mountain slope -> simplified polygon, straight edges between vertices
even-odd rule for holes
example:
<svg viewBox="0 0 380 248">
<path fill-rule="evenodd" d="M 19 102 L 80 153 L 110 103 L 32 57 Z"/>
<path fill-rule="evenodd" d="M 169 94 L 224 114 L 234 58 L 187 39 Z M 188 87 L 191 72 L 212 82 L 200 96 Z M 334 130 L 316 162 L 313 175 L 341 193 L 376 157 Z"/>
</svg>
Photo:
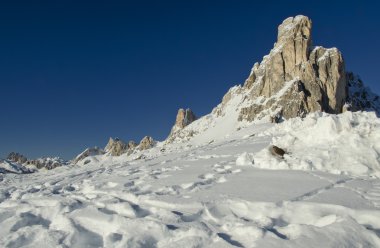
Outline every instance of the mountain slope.
<svg viewBox="0 0 380 248">
<path fill-rule="evenodd" d="M 163 153 L 158 147 L 145 151 L 146 158 L 136 160 L 126 154 L 119 156 L 96 155 L 92 162 L 85 166 L 67 166 L 37 173 L 23 175 L 13 174 L 0 175 L 0 247 L 19 247 L 26 243 L 34 247 L 221 247 L 379 247 L 380 241 L 376 230 L 380 229 L 380 180 L 366 174 L 356 175 L 332 174 L 311 170 L 267 170 L 257 169 L 258 154 L 269 146 L 273 138 L 281 137 L 284 129 L 297 135 L 302 121 L 291 123 L 284 122 L 285 127 L 269 124 L 255 124 L 234 132 L 229 136 L 209 144 L 197 145 L 191 142 L 184 144 L 170 144 Z M 360 129 L 365 130 L 365 126 L 372 121 L 366 114 L 355 113 Z M 315 116 L 317 127 L 327 127 L 323 123 L 335 115 L 327 116 Z M 251 153 L 253 161 L 241 162 L 240 157 Z M 313 127 L 310 118 L 304 126 Z M 297 150 L 292 149 L 292 153 L 297 156 Z M 310 139 L 319 136 L 317 132 Z M 377 142 L 366 138 L 370 142 Z"/>
</svg>

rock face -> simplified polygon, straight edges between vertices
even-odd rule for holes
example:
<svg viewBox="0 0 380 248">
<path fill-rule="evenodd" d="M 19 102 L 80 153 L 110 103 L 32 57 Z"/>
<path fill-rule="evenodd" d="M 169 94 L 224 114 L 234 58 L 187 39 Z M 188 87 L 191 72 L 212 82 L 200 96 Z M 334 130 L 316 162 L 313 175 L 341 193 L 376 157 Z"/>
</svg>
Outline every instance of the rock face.
<svg viewBox="0 0 380 248">
<path fill-rule="evenodd" d="M 118 138 L 110 138 L 108 143 L 104 149 L 106 153 L 108 153 L 113 156 L 119 156 L 125 153 L 130 154 L 131 154 L 138 145 L 135 141 L 132 140 L 127 143 L 126 143 Z"/>
<path fill-rule="evenodd" d="M 137 147 L 139 145 L 134 141 L 132 140 L 128 142 L 128 149 L 131 150 Z"/>
<path fill-rule="evenodd" d="M 24 156 L 20 154 L 15 152 L 11 152 L 7 157 L 7 161 L 8 159 L 9 161 L 21 164 L 23 164 L 27 162 L 27 158 Z"/>
<path fill-rule="evenodd" d="M 186 109 L 184 109 L 180 108 L 177 114 L 175 123 L 171 130 L 171 131 L 167 139 L 168 142 L 170 142 L 177 138 L 179 131 L 180 131 L 193 122 L 197 119 L 197 118 L 190 108 Z"/>
<path fill-rule="evenodd" d="M 73 161 L 74 164 L 76 164 L 80 161 L 90 156 L 101 155 L 105 154 L 105 151 L 103 149 L 96 147 L 92 147 L 94 148 L 88 148 L 76 157 Z"/>
<path fill-rule="evenodd" d="M 278 28 L 278 38 L 270 54 L 264 57 L 262 62 L 254 65 L 250 74 L 244 85 L 233 92 L 228 92 L 224 98 L 218 113 L 223 114 L 223 107 L 232 99 L 231 94 L 244 94 L 244 102 L 239 110 L 239 120 L 251 121 L 269 115 L 275 116 L 279 114 L 286 119 L 298 116 L 303 116 L 310 112 L 323 111 L 330 113 L 341 113 L 347 97 L 347 84 L 344 60 L 338 49 L 334 48 L 328 49 L 321 47 L 313 47 L 311 34 L 312 28 L 312 21 L 307 17 L 301 16 L 287 18 Z"/>
<path fill-rule="evenodd" d="M 142 151 L 151 148 L 156 144 L 152 137 L 145 136 L 139 144 L 132 140 L 126 143 L 118 138 L 110 138 L 104 150 L 100 148 L 96 147 L 92 148 L 88 148 L 76 157 L 71 163 L 76 164 L 84 165 L 91 162 L 93 160 L 97 158 L 90 158 L 97 155 L 101 155 L 108 154 L 112 156 L 119 156 L 123 154 L 127 154 L 129 155 L 139 150 Z"/>
<path fill-rule="evenodd" d="M 152 137 L 148 136 L 145 136 L 140 142 L 140 143 L 137 148 L 140 150 L 145 150 L 153 147 L 155 143 L 155 142 Z"/>
<path fill-rule="evenodd" d="M 185 110 L 181 108 L 182 109 L 179 109 L 177 114 L 175 124 L 173 127 L 174 130 L 182 129 L 191 123 L 196 120 L 196 117 L 190 108 L 189 110 L 189 108 Z"/>
<path fill-rule="evenodd" d="M 128 150 L 128 144 L 118 138 L 112 139 L 114 138 L 110 138 L 109 141 L 104 150 L 113 156 L 119 156 L 122 154 L 127 152 Z"/>
<path fill-rule="evenodd" d="M 380 97 L 372 92 L 369 88 L 365 87 L 362 81 L 358 76 L 351 73 L 347 73 L 348 89 L 348 95 L 345 108 L 344 110 L 357 111 L 375 111 L 377 114 L 377 116 L 380 116 Z"/>
</svg>

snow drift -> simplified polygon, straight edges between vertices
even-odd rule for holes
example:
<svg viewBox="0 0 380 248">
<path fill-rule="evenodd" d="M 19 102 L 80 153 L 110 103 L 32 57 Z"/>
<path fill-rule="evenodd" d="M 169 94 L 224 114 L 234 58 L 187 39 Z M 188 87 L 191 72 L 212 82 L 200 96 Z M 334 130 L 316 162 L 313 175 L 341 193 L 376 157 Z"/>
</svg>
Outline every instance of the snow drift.
<svg viewBox="0 0 380 248">
<path fill-rule="evenodd" d="M 254 155 L 254 166 L 259 168 L 272 169 L 318 170 L 337 174 L 358 175 L 369 175 L 380 177 L 380 119 L 372 112 L 347 112 L 337 115 L 322 113 L 314 113 L 310 114 L 305 118 L 294 118 L 277 125 L 261 134 L 262 135 L 273 135 L 272 144 L 282 148 L 287 151 L 283 159 L 273 156 L 268 149 L 264 149 Z"/>
</svg>

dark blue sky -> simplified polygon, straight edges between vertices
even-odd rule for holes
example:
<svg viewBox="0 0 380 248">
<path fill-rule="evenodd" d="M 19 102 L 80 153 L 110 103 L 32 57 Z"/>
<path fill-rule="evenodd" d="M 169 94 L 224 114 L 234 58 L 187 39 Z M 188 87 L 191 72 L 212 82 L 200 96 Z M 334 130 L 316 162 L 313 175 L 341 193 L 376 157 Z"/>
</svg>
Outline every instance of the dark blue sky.
<svg viewBox="0 0 380 248">
<path fill-rule="evenodd" d="M 378 81 L 380 50 L 380 21 L 378 4 L 364 1 L 284 1 L 134 1 L 77 1 L 60 0 L 22 2 L 17 0 L 0 2 L 0 112 L 0 158 L 12 151 L 18 151 L 32 158 L 42 156 L 61 156 L 68 159 L 73 157 L 87 146 L 104 146 L 111 135 L 127 140 L 132 139 L 139 141 L 145 134 L 163 140 L 171 129 L 178 107 L 190 107 L 199 115 L 207 114 L 217 105 L 228 88 L 245 80 L 253 64 L 268 53 L 276 39 L 277 27 L 286 17 L 302 14 L 309 16 L 313 22 L 313 44 L 339 48 L 345 57 L 347 69 L 357 72 L 376 93 L 380 92 Z"/>
</svg>

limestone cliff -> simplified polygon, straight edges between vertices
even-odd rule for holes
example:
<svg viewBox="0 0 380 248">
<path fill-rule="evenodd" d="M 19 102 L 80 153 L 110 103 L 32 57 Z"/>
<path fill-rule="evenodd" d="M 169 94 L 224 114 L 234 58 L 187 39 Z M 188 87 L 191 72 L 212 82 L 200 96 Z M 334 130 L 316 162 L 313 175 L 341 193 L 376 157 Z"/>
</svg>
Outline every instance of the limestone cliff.
<svg viewBox="0 0 380 248">
<path fill-rule="evenodd" d="M 181 130 L 182 130 L 187 126 L 196 120 L 197 118 L 191 109 L 184 109 L 180 108 L 178 111 L 176 118 L 176 120 L 167 139 L 169 141 L 174 139 L 177 138 L 177 137 Z"/>
<path fill-rule="evenodd" d="M 138 146 L 135 148 L 138 148 L 140 150 L 145 150 L 153 147 L 156 142 L 155 142 L 153 138 L 149 136 L 145 136 L 140 142 Z"/>
<path fill-rule="evenodd" d="M 346 89 L 347 85 L 346 75 L 343 57 L 339 50 L 335 48 L 328 49 L 321 47 L 312 47 L 312 21 L 307 17 L 301 16 L 287 18 L 278 28 L 278 37 L 274 47 L 267 56 L 264 57 L 262 62 L 254 65 L 250 74 L 243 87 L 239 89 L 239 93 L 244 95 L 243 105 L 240 109 L 239 120 L 245 120 L 250 121 L 261 118 L 267 115 L 274 115 L 278 114 L 287 119 L 298 116 L 303 116 L 310 112 L 321 111 L 332 113 L 341 113 L 347 97 L 347 93 Z M 225 97 L 223 102 L 221 108 L 216 111 L 220 114 L 223 114 L 223 105 L 226 105 L 230 97 Z"/>
<path fill-rule="evenodd" d="M 112 137 L 111 137 L 104 150 L 113 156 L 119 156 L 124 153 L 127 152 L 128 148 L 128 144 L 118 138 L 113 139 Z"/>
</svg>

